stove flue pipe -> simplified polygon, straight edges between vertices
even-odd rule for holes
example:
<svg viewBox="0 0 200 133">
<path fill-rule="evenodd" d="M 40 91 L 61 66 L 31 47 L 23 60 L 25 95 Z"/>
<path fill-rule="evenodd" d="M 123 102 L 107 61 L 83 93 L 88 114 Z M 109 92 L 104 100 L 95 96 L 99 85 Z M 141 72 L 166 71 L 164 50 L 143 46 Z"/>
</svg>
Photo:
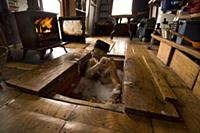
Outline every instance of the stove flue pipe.
<svg viewBox="0 0 200 133">
<path fill-rule="evenodd" d="M 28 6 L 27 10 L 32 10 L 30 11 L 35 10 L 33 11 L 38 10 L 42 10 L 43 5 L 42 7 L 42 1 L 40 0 L 27 0 Z"/>
</svg>

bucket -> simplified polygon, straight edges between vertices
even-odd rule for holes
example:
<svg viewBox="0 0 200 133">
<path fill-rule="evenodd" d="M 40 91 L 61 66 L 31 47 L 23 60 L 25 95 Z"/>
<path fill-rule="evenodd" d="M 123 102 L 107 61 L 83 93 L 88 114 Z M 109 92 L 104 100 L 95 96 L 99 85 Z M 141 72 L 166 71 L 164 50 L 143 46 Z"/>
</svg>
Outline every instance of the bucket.
<svg viewBox="0 0 200 133">
<path fill-rule="evenodd" d="M 6 62 L 7 61 L 8 49 L 7 47 L 0 46 L 0 74 L 2 70 L 4 65 Z"/>
</svg>

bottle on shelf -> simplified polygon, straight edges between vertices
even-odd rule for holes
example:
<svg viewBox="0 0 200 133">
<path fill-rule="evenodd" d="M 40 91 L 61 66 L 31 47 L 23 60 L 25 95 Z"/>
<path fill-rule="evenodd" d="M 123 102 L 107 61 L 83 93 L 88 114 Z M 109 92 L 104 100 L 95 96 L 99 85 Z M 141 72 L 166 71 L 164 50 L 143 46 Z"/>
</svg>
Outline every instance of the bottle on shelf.
<svg viewBox="0 0 200 133">
<path fill-rule="evenodd" d="M 169 25 L 167 20 L 166 19 L 165 17 L 161 25 L 161 33 L 162 37 L 167 39 L 169 34 Z"/>
</svg>

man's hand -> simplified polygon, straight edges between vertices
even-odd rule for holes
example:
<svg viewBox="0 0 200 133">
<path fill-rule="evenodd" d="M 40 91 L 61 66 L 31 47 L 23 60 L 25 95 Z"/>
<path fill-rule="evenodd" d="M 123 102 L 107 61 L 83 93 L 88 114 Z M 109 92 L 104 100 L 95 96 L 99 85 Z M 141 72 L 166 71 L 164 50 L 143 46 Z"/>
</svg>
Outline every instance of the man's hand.
<svg viewBox="0 0 200 133">
<path fill-rule="evenodd" d="M 110 64 L 110 59 L 106 57 L 102 57 L 99 62 L 100 66 L 103 67 L 108 67 Z"/>
</svg>

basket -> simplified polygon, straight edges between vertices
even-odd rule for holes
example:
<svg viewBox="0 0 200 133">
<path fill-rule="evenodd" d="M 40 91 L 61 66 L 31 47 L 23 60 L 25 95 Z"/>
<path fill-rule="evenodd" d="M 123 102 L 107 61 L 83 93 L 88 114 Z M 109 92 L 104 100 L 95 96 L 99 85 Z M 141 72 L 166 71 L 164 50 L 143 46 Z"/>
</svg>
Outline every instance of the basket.
<svg viewBox="0 0 200 133">
<path fill-rule="evenodd" d="M 3 67 L 7 60 L 8 51 L 7 47 L 0 46 L 0 73 L 2 71 Z"/>
</svg>

